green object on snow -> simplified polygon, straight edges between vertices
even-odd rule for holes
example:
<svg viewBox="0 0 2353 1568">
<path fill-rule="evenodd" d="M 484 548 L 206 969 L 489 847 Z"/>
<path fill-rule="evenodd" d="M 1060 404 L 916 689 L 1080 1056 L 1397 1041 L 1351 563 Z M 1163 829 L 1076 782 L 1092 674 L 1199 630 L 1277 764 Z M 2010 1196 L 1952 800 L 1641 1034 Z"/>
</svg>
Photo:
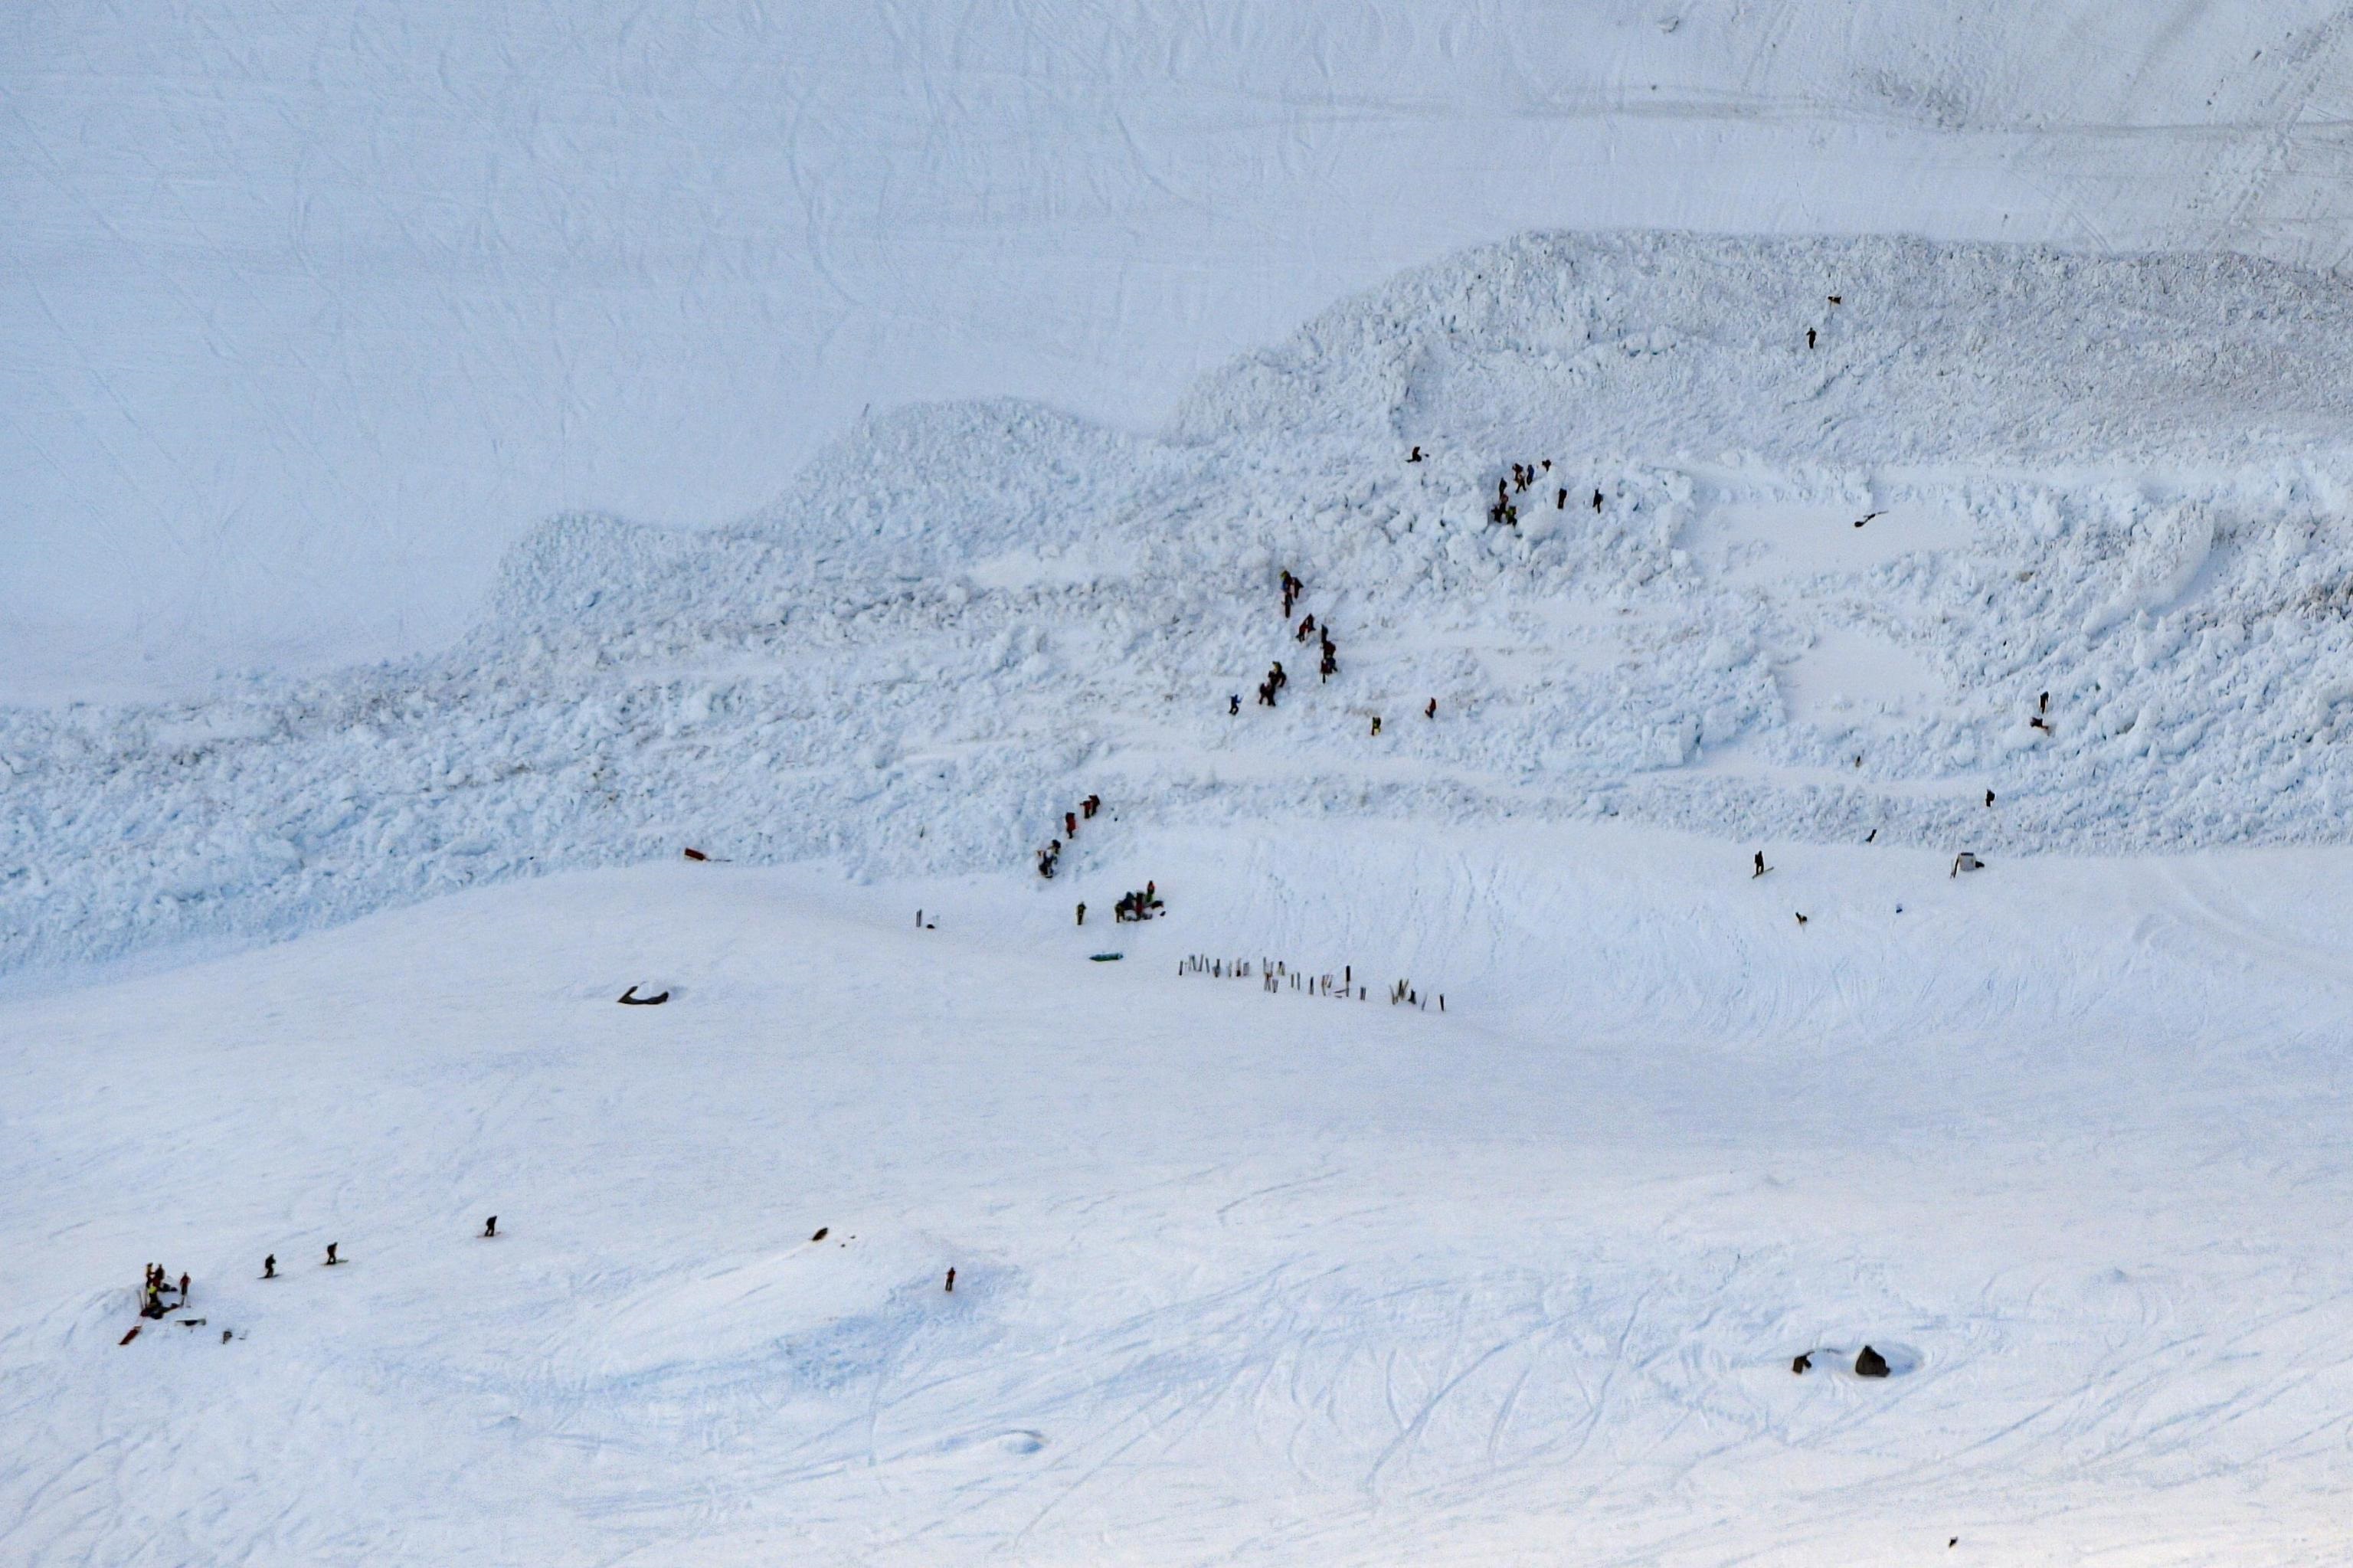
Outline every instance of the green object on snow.
<svg viewBox="0 0 2353 1568">
<path fill-rule="evenodd" d="M 1103 962 L 1119 961 L 1124 958 L 1124 954 L 1116 952 L 1106 952 L 1091 955 L 1091 961 L 1099 963 Z"/>
</svg>

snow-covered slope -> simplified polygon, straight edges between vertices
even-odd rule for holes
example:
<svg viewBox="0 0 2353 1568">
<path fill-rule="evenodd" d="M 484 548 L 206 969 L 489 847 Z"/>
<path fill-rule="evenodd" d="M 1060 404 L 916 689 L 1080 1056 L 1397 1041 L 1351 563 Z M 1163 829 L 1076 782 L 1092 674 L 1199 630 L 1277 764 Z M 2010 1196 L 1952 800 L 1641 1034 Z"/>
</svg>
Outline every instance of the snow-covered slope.
<svg viewBox="0 0 2353 1568">
<path fill-rule="evenodd" d="M 1400 269 L 1525 229 L 1677 227 L 1731 233 L 1912 233 L 2092 249 L 2224 249 L 2333 267 L 2348 256 L 2349 74 L 2342 8 L 2318 0 L 1991 6 L 1965 0 L 1497 0 L 1438 5 L 1362 0 L 955 0 L 839 5 L 652 6 L 541 0 L 488 7 L 405 0 L 206 7 L 139 1 L 0 7 L 0 698 L 177 689 L 220 663 L 310 667 L 440 646 L 472 617 L 501 548 L 550 514 L 585 508 L 670 524 L 727 523 L 764 503 L 861 411 L 927 398 L 1024 395 L 1134 429 L 1155 426 L 1193 377 Z"/>
<path fill-rule="evenodd" d="M 1126 821 L 1100 863 L 1038 897 L 1015 874 L 848 890 L 835 878 L 681 863 L 516 885 L 380 916 L 290 945 L 0 1012 L 0 1558 L 30 1568 L 93 1564 L 1049 1563 L 2328 1564 L 2342 1561 L 2353 1333 L 2342 1237 L 2353 1185 L 2343 1139 L 2353 874 L 2346 851 L 2006 863 L 1957 880 L 1925 852 L 1777 845 L 1761 881 L 1738 848 L 1621 826 L 1462 831 L 1296 823 L 1145 834 Z M 1365 1003 L 1175 972 L 1194 950 L 1356 974 Z M 191 1310 L 119 1346 L 146 1260 L 194 1276 Z M 1154 876 L 1170 917 L 1108 929 L 1099 910 Z M 1878 1385 L 1844 1370 L 1865 1341 L 1894 1364 Z M 671 991 L 659 1010 L 611 1005 L 633 980 Z M 1398 975 L 1448 1011 L 1383 1006 Z"/>
<path fill-rule="evenodd" d="M 2102 260 L 1902 241 L 1746 241 L 1655 236 L 1528 238 L 1468 254 L 1333 309 L 1290 342 L 1204 379 L 1166 441 L 1122 435 L 1021 403 L 939 405 L 875 418 L 824 455 L 773 509 L 742 528 L 685 535 L 592 516 L 559 521 L 513 552 L 486 623 L 448 656 L 328 677 L 257 683 L 197 703 L 0 713 L 0 950 L 14 966 L 113 956 L 173 941 L 264 937 L 506 875 L 675 854 L 685 842 L 741 860 L 830 857 L 860 876 L 1023 867 L 1081 795 L 1100 789 L 1140 827 L 1343 815 L 1426 822 L 1628 816 L 1727 834 L 2038 852 L 2339 839 L 2353 789 L 2353 541 L 2347 534 L 2349 292 L 2331 278 L 2230 259 Z M 1281 613 L 1276 577 L 1292 569 L 1339 652 L 1329 684 Z M 1548 462 L 1505 527 L 1486 515 L 1509 465 Z M 1272 712 L 1250 699 L 1271 660 L 1295 675 Z"/>
</svg>

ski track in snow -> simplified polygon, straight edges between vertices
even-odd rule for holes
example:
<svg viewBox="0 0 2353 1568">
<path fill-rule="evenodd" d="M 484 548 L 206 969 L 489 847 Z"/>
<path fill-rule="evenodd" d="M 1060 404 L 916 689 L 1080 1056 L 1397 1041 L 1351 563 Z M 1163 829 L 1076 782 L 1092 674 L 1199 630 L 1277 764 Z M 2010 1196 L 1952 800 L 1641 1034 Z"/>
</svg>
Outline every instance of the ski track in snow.
<svg viewBox="0 0 2353 1568">
<path fill-rule="evenodd" d="M 758 506 L 867 407 L 1011 392 L 1137 429 L 1155 427 L 1193 376 L 1401 268 L 1525 228 L 1914 233 L 2102 250 L 2229 250 L 2324 268 L 2348 260 L 2346 28 L 2326 0 L 1989 7 L 1962 0 L 1798 0 L 1772 5 L 1482 0 L 1466 5 L 1039 0 L 703 9 L 541 0 L 489 7 L 367 0 L 334 11 L 257 0 L 227 13 L 129 0 L 100 8 L 16 7 L 0 41 L 0 168 L 11 218 L 1 275 L 0 693 L 16 700 L 186 691 L 216 667 L 309 668 L 438 646 L 463 629 L 507 545 L 550 513 L 590 506 L 668 524 L 712 524 Z"/>
<path fill-rule="evenodd" d="M 1081 890 L 1159 877 L 1171 915 L 1118 933 L 1126 963 L 1087 964 L 1103 934 L 1070 926 L 1064 895 L 1005 874 L 852 887 L 828 873 L 674 864 L 545 879 L 446 898 L 275 948 L 18 1002 L 0 1025 L 0 1232 L 15 1239 L 0 1304 L 0 1534 L 16 1562 L 933 1561 L 1009 1550 L 1027 1561 L 1466 1562 L 1559 1557 L 1621 1564 L 1912 1560 L 1956 1535 L 2003 1561 L 2329 1562 L 2353 1417 L 2353 1308 L 2335 1243 L 2353 1172 L 2342 1151 L 2344 978 L 2315 984 L 2292 935 L 2353 918 L 2344 850 L 2014 863 L 1957 882 L 1934 852 L 1776 846 L 1777 877 L 1812 877 L 1819 918 L 1802 935 L 1725 844 L 1627 825 L 1324 826 L 1139 832 Z M 1174 974 L 1182 954 L 1225 945 L 1445 978 L 1445 1015 Z M 191 1270 L 202 1330 L 159 1324 L 118 1348 L 142 1256 Z M 654 972 L 678 991 L 664 1010 L 614 1009 L 612 976 Z M 1896 1366 L 1883 1384 L 1843 1370 L 1866 1340 Z"/>
</svg>

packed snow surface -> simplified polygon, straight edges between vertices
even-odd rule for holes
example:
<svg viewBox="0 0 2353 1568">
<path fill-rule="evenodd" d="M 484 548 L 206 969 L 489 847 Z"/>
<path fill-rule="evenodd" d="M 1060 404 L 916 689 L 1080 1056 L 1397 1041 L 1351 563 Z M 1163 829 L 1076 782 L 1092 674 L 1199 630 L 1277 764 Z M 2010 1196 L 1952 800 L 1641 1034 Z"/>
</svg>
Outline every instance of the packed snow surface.
<svg viewBox="0 0 2353 1568">
<path fill-rule="evenodd" d="M 2353 29 L 2334 0 L 888 0 L 846 5 L 624 4 L 121 0 L 0 6 L 0 698 L 69 697 L 185 687 L 219 664 L 309 667 L 442 646 L 474 614 L 501 549 L 546 515 L 585 508 L 671 524 L 726 524 L 763 503 L 869 406 L 1012 393 L 1134 429 L 1156 428 L 1191 378 L 1400 269 L 1524 229 L 1668 228 L 1744 233 L 1901 233 L 2054 244 L 2084 251 L 2228 250 L 2337 267 L 2353 237 Z"/>
<path fill-rule="evenodd" d="M 854 888 L 829 874 L 683 863 L 508 884 L 172 972 L 21 1001 L 0 1015 L 0 1557 L 23 1564 L 1107 1563 L 2341 1563 L 2353 1457 L 2353 1304 L 2346 1257 L 2352 860 L 2345 850 L 2004 861 L 1962 877 L 1927 851 L 1772 843 L 1759 880 L 1742 848 L 1625 825 L 1461 829 L 1311 823 L 1145 832 L 1127 821 L 1100 868 L 1044 886 L 1017 872 Z M 1197 951 L 1366 982 L 1366 1001 L 1176 972 Z M 189 1308 L 120 1345 L 147 1261 L 194 1276 Z M 1150 876 L 1168 917 L 1113 928 L 1100 911 Z M 630 982 L 668 989 L 663 1008 L 614 1007 Z M 1884 1383 L 1849 1371 L 1865 1342 L 1891 1362 Z M 1425 1006 L 1386 1005 L 1401 977 Z"/>
<path fill-rule="evenodd" d="M 1013 401 L 924 406 L 867 420 L 745 525 L 690 535 L 588 514 L 555 521 L 512 553 L 486 620 L 448 653 L 322 677 L 258 679 L 190 701 L 0 711 L 0 963 L 19 969 L 267 937 L 513 875 L 675 855 L 687 843 L 737 862 L 828 858 L 860 878 L 1021 868 L 1091 789 L 1149 828 L 1345 817 L 1417 823 L 1630 818 L 1722 834 L 2020 853 L 2341 841 L 2353 793 L 2353 535 L 2348 531 L 2353 292 L 2333 277 L 2226 257 L 2092 260 L 1993 246 L 1655 236 L 1529 236 L 1405 275 L 1197 384 L 1165 438 L 1140 438 Z M 1281 610 L 1283 571 L 1336 648 L 1334 679 Z M 1271 710 L 1253 695 L 1274 660 L 1293 676 Z M 1105 833 L 1073 847 L 1072 871 L 1103 852 Z"/>
</svg>

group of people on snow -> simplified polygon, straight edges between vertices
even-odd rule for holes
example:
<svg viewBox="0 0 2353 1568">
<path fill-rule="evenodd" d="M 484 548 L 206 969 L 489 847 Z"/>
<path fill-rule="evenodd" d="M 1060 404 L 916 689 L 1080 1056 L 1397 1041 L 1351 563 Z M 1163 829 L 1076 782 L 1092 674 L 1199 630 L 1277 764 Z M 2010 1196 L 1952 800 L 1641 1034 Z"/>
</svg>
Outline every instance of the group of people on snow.
<svg viewBox="0 0 2353 1568">
<path fill-rule="evenodd" d="M 161 1319 L 169 1311 L 185 1308 L 187 1302 L 191 1277 L 184 1271 L 179 1277 L 176 1286 L 177 1302 L 168 1307 L 164 1300 L 164 1296 L 175 1288 L 163 1266 L 152 1264 L 146 1266 L 142 1292 L 141 1318 Z"/>
<path fill-rule="evenodd" d="M 1063 814 L 1064 838 L 1075 839 L 1082 821 L 1091 821 L 1099 813 L 1102 804 L 1100 795 L 1091 794 L 1081 803 L 1077 811 L 1067 811 Z M 1057 838 L 1038 853 L 1038 868 L 1041 877 L 1050 880 L 1056 876 L 1064 839 Z"/>
<path fill-rule="evenodd" d="M 1126 923 L 1148 920 L 1166 911 L 1163 902 L 1157 895 L 1155 882 L 1148 880 L 1145 890 L 1124 894 L 1114 906 L 1114 917 L 1116 922 Z"/>
</svg>

